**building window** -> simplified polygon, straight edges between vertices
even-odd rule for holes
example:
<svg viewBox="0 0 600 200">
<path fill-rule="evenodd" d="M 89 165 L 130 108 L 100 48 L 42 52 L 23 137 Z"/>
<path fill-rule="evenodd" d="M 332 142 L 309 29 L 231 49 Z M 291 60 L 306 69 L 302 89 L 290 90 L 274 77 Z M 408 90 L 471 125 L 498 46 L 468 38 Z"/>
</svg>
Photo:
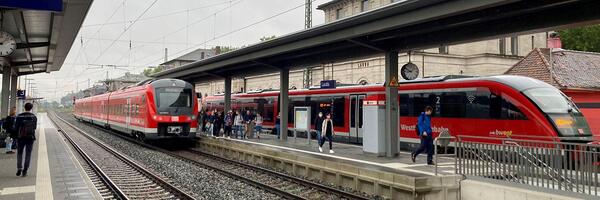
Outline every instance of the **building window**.
<svg viewBox="0 0 600 200">
<path fill-rule="evenodd" d="M 518 51 L 518 36 L 514 36 L 512 37 L 511 38 L 511 54 L 517 56 L 519 52 Z"/>
<path fill-rule="evenodd" d="M 336 19 L 340 19 L 343 18 L 343 10 L 342 8 L 338 8 L 336 11 Z"/>
<path fill-rule="evenodd" d="M 361 3 L 361 12 L 367 11 L 369 8 L 369 0 L 362 0 Z"/>
<path fill-rule="evenodd" d="M 506 55 L 506 40 L 505 38 L 501 38 L 500 40 L 499 38 L 499 54 L 504 55 Z"/>
<path fill-rule="evenodd" d="M 201 52 L 201 59 L 204 59 L 205 57 L 205 52 Z"/>
<path fill-rule="evenodd" d="M 439 53 L 442 54 L 448 54 L 449 52 L 448 46 L 444 45 L 441 45 L 439 48 Z"/>
</svg>

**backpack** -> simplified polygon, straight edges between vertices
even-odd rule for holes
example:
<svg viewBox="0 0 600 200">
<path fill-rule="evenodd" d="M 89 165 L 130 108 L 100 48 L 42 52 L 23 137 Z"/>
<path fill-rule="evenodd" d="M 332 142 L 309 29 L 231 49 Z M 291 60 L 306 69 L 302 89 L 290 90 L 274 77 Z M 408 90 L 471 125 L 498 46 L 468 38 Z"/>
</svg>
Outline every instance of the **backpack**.
<svg viewBox="0 0 600 200">
<path fill-rule="evenodd" d="M 29 118 L 24 120 L 23 121 L 21 126 L 20 126 L 18 134 L 19 134 L 19 139 L 35 139 L 35 129 L 36 123 L 34 119 Z"/>
</svg>

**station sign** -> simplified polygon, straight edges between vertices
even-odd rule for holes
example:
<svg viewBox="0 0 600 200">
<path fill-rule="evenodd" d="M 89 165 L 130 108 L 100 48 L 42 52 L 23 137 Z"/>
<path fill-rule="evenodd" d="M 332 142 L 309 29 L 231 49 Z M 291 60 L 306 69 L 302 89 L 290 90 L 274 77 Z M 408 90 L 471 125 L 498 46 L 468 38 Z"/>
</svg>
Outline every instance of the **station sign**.
<svg viewBox="0 0 600 200">
<path fill-rule="evenodd" d="M 24 90 L 17 90 L 16 97 L 19 99 L 25 99 L 26 93 L 26 91 Z"/>
<path fill-rule="evenodd" d="M 320 88 L 325 89 L 332 89 L 336 88 L 336 81 L 334 80 L 322 80 L 320 83 Z"/>
<path fill-rule="evenodd" d="M 62 12 L 63 10 L 63 0 L 1 0 L 0 3 L 0 8 L 25 9 L 23 10 L 41 10 L 57 12 Z"/>
</svg>

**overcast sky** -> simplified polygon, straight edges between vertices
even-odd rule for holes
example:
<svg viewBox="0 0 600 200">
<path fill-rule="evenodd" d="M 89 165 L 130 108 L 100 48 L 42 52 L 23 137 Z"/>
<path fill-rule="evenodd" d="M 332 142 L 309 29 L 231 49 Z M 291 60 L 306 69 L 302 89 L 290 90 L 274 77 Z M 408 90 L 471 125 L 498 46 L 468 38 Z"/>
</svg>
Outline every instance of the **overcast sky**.
<svg viewBox="0 0 600 200">
<path fill-rule="evenodd" d="M 151 7 L 153 0 L 95 0 L 60 71 L 48 74 L 44 73 L 28 76 L 34 79 L 36 92 L 50 101 L 58 100 L 67 93 L 88 87 L 88 79 L 91 84 L 106 79 L 107 73 L 109 78 L 121 77 L 125 72 L 140 73 L 146 66 L 156 66 L 164 61 L 164 48 L 168 48 L 168 59 L 172 59 L 198 48 L 210 48 L 216 46 L 239 46 L 257 43 L 261 37 L 273 35 L 279 36 L 302 30 L 304 26 L 304 0 L 159 0 Z M 324 20 L 323 12 L 315 9 L 319 5 L 330 0 L 315 0 L 313 4 L 313 25 L 323 24 Z M 119 66 L 109 67 L 103 65 Z"/>
</svg>

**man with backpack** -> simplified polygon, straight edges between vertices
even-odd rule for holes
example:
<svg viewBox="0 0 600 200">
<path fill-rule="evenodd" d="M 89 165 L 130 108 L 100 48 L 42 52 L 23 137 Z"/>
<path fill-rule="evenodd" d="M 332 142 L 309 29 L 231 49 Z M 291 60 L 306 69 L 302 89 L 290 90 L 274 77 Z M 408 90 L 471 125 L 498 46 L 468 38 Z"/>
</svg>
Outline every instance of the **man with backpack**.
<svg viewBox="0 0 600 200">
<path fill-rule="evenodd" d="M 18 145 L 17 152 L 17 166 L 18 170 L 16 175 L 26 177 L 30 162 L 31 155 L 33 148 L 33 144 L 36 138 L 35 133 L 37 126 L 37 118 L 31 111 L 33 107 L 33 103 L 26 103 L 24 106 L 25 110 L 26 111 L 17 115 L 14 127 L 14 130 L 16 130 L 18 135 L 17 138 Z M 24 163 L 22 163 L 24 149 L 25 151 L 25 159 Z"/>
<path fill-rule="evenodd" d="M 416 128 L 418 131 L 421 141 L 420 147 L 414 151 L 411 155 L 411 159 L 414 163 L 418 155 L 423 152 L 427 152 L 427 165 L 435 165 L 433 161 L 434 146 L 433 145 L 433 135 L 431 125 L 431 116 L 433 109 L 431 106 L 426 106 L 426 107 L 419 117 L 418 122 Z"/>
</svg>

